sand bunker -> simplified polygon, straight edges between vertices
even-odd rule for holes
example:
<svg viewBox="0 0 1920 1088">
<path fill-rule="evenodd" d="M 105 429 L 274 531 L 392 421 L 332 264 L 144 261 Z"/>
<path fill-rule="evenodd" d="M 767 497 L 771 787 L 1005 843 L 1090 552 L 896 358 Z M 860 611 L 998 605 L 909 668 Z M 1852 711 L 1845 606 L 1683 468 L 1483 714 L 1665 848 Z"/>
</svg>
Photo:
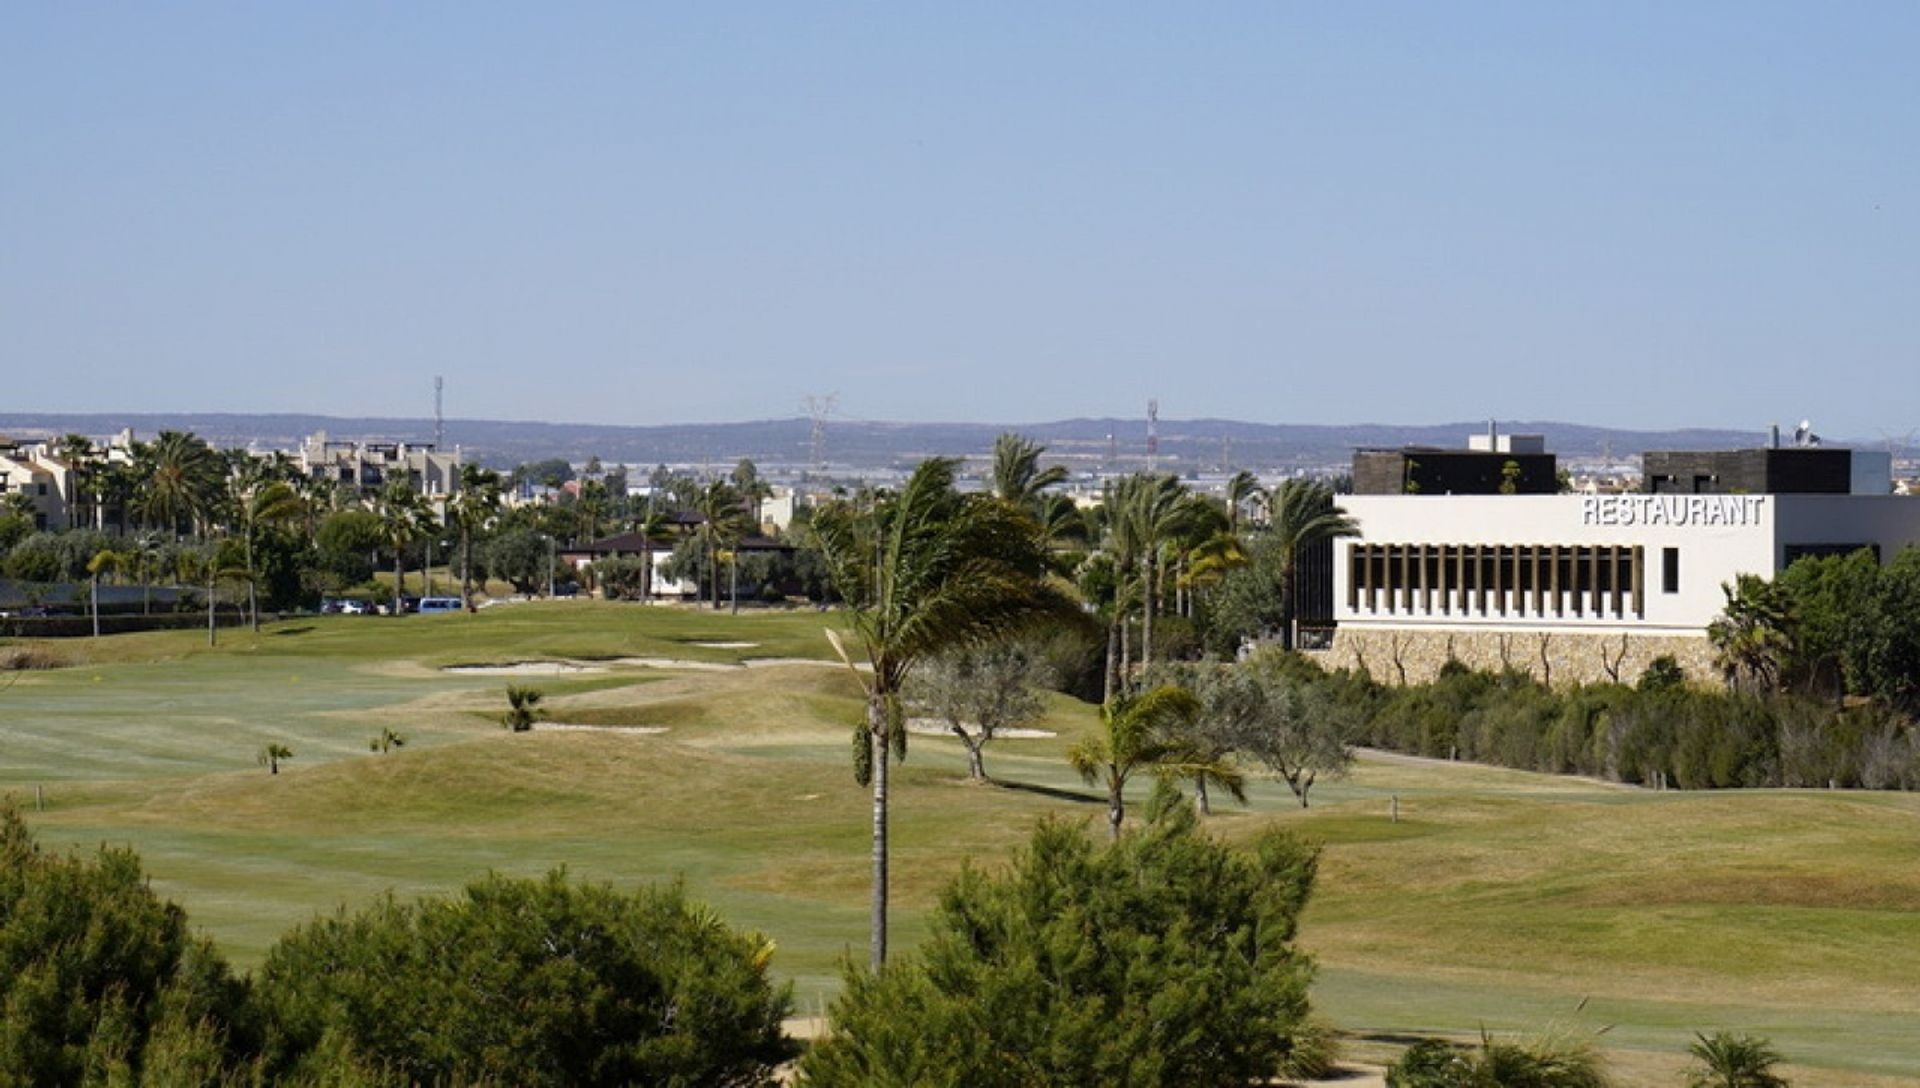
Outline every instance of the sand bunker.
<svg viewBox="0 0 1920 1088">
<path fill-rule="evenodd" d="M 668 727 L 602 725 L 548 722 L 535 722 L 532 727 L 534 731 L 577 731 L 618 733 L 638 735 L 656 735 L 668 732 Z"/>
<path fill-rule="evenodd" d="M 484 676 L 558 675 L 606 671 L 598 667 L 558 661 L 537 661 L 533 662 L 520 662 L 502 665 L 472 665 L 446 666 L 443 671 L 454 674 Z"/>
<path fill-rule="evenodd" d="M 736 664 L 721 662 L 706 662 L 667 658 L 651 657 L 624 657 L 610 660 L 607 664 L 629 667 L 708 671 L 728 671 L 740 668 Z"/>
<path fill-rule="evenodd" d="M 908 731 L 915 735 L 938 736 L 954 736 L 949 724 L 943 720 L 927 718 L 915 718 L 908 721 Z M 1058 736 L 1054 731 L 1041 729 L 1016 727 L 996 730 L 994 735 L 995 739 L 1043 739 Z M 969 728 L 969 733 L 975 733 L 975 729 Z"/>
</svg>

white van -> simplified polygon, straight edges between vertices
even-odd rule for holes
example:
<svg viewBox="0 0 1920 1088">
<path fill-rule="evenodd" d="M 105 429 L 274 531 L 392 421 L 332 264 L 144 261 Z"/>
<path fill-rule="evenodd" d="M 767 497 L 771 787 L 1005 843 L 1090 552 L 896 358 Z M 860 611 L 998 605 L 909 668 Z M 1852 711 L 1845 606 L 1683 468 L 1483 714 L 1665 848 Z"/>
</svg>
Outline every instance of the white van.
<svg viewBox="0 0 1920 1088">
<path fill-rule="evenodd" d="M 424 597 L 419 602 L 417 610 L 420 614 L 439 613 L 451 613 L 463 611 L 464 606 L 462 600 L 457 597 Z"/>
</svg>

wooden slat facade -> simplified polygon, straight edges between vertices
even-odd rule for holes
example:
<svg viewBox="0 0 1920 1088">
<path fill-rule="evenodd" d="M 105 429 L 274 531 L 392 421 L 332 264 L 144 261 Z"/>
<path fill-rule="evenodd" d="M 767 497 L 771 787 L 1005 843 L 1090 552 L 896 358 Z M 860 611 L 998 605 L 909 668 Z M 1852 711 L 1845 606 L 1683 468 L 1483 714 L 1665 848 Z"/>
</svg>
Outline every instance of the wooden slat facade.
<svg viewBox="0 0 1920 1088">
<path fill-rule="evenodd" d="M 1647 576 L 1645 547 L 1637 545 L 1553 545 L 1391 544 L 1355 543 L 1349 547 L 1347 605 L 1352 611 L 1394 614 L 1534 617 L 1645 618 Z"/>
</svg>

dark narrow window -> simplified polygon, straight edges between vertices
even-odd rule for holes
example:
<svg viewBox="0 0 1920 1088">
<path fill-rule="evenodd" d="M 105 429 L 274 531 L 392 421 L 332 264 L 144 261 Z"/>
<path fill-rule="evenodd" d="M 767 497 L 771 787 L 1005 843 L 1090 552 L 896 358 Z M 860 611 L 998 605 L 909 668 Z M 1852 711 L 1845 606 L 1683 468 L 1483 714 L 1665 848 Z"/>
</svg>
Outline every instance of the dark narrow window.
<svg viewBox="0 0 1920 1088">
<path fill-rule="evenodd" d="M 1665 547 L 1662 552 L 1663 570 L 1662 586 L 1663 592 L 1671 594 L 1679 592 L 1680 565 L 1678 548 L 1672 547 Z"/>
</svg>

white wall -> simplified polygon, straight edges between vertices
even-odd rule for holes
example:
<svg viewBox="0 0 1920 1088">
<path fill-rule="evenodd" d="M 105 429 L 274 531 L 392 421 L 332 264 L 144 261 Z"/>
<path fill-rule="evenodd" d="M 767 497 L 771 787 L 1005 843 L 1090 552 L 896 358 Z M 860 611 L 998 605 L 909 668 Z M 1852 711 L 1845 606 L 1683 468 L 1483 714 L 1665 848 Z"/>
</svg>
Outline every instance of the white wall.
<svg viewBox="0 0 1920 1088">
<path fill-rule="evenodd" d="M 1725 600 L 1719 586 L 1741 572 L 1770 573 L 1774 566 L 1774 496 L 1607 496 L 1567 495 L 1417 496 L 1344 496 L 1340 502 L 1361 528 L 1360 542 L 1386 544 L 1509 545 L 1643 545 L 1645 617 L 1503 615 L 1491 604 L 1487 613 L 1433 614 L 1367 610 L 1364 597 L 1356 610 L 1347 607 L 1349 540 L 1335 544 L 1335 617 L 1341 625 L 1426 628 L 1678 632 L 1698 631 L 1719 612 Z M 1679 590 L 1669 594 L 1662 590 L 1662 549 L 1679 548 Z"/>
<path fill-rule="evenodd" d="M 1695 634 L 1720 613 L 1725 601 L 1721 586 L 1744 572 L 1771 577 L 1784 566 L 1789 545 L 1878 545 L 1884 562 L 1907 544 L 1920 542 L 1920 497 L 1845 495 L 1626 495 L 1612 496 L 1346 496 L 1340 501 L 1361 528 L 1359 543 L 1477 545 L 1639 545 L 1645 549 L 1645 617 L 1503 615 L 1491 603 L 1486 613 L 1425 614 L 1417 611 L 1367 610 L 1364 595 L 1358 608 L 1347 607 L 1350 540 L 1338 541 L 1335 550 L 1335 619 L 1356 627 L 1618 631 Z M 1662 551 L 1670 546 L 1679 550 L 1679 592 L 1663 592 Z"/>
<path fill-rule="evenodd" d="M 1894 495 L 1778 495 L 1777 542 L 1776 565 L 1784 565 L 1788 545 L 1841 545 L 1878 544 L 1882 561 L 1890 561 L 1905 544 L 1920 542 L 1920 498 Z"/>
</svg>

